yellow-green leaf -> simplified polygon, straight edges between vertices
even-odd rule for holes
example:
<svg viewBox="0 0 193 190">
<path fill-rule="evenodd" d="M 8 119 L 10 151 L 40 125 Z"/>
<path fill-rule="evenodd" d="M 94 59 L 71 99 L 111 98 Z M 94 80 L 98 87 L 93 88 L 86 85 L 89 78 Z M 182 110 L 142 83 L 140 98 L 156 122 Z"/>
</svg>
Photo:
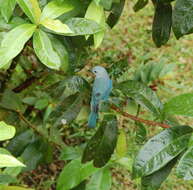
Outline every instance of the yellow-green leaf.
<svg viewBox="0 0 193 190">
<path fill-rule="evenodd" d="M 52 69 L 54 69 L 58 70 L 60 68 L 61 64 L 60 58 L 58 54 L 54 51 L 51 41 L 49 37 L 46 33 L 41 30 L 37 30 L 34 34 L 33 39 L 33 46 L 36 54 L 42 63 L 48 67 Z"/>
<path fill-rule="evenodd" d="M 9 153 L 6 149 L 0 148 L 0 168 L 7 167 L 19 167 L 17 166 L 25 167 L 25 165 L 18 160 Z"/>
<path fill-rule="evenodd" d="M 72 34 L 73 32 L 67 25 L 62 23 L 60 20 L 56 20 L 48 18 L 47 18 L 45 19 L 40 23 L 43 25 L 43 26 L 50 30 L 51 30 L 56 33 L 63 34 Z"/>
<path fill-rule="evenodd" d="M 0 190 L 34 190 L 34 189 L 22 187 L 16 186 L 2 186 L 4 187 L 0 187 Z"/>
<path fill-rule="evenodd" d="M 47 4 L 44 8 L 41 16 L 41 20 L 44 20 L 46 18 L 50 18 L 54 19 L 62 15 L 63 14 L 72 10 L 76 7 L 73 6 L 75 6 L 71 1 L 67 0 L 63 0 L 63 2 L 61 3 L 56 0 L 54 0 Z"/>
<path fill-rule="evenodd" d="M 41 8 L 40 10 L 39 4 L 37 0 L 17 0 L 17 2 L 22 9 L 23 11 L 29 18 L 33 23 L 38 24 L 40 20 L 41 12 Z"/>
<path fill-rule="evenodd" d="M 0 47 L 0 68 L 4 67 L 7 64 L 15 57 L 20 53 L 24 46 L 26 42 L 30 39 L 36 28 L 36 25 L 30 24 L 23 24 L 13 29 L 5 35 Z"/>
<path fill-rule="evenodd" d="M 119 158 L 120 156 L 120 158 L 125 156 L 127 152 L 127 142 L 126 135 L 124 130 L 120 130 L 120 135 L 119 133 L 116 149 L 116 153 Z"/>
<path fill-rule="evenodd" d="M 86 18 L 94 21 L 105 28 L 105 23 L 106 19 L 105 16 L 104 9 L 101 5 L 97 5 L 94 1 L 92 1 L 89 6 L 86 12 L 85 17 Z M 105 31 L 100 31 L 102 32 L 99 32 L 95 34 L 94 35 L 94 47 L 97 48 L 99 47 L 103 40 L 105 33 Z"/>
<path fill-rule="evenodd" d="M 8 126 L 5 122 L 1 121 L 0 124 L 0 141 L 2 141 L 12 138 L 15 134 L 15 128 L 13 126 L 9 125 Z"/>
</svg>

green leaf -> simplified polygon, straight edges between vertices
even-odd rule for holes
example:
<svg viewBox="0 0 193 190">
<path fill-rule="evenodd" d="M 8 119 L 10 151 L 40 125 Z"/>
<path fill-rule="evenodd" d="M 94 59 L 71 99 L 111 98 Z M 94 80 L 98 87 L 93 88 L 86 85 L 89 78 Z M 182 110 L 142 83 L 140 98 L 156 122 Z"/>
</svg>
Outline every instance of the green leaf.
<svg viewBox="0 0 193 190">
<path fill-rule="evenodd" d="M 15 111 L 23 111 L 23 108 L 22 101 L 18 95 L 12 91 L 8 89 L 7 88 L 3 94 L 3 96 L 0 103 L 0 106 L 6 109 L 12 110 Z"/>
<path fill-rule="evenodd" d="M 80 148 L 76 147 L 66 147 L 61 151 L 60 160 L 73 160 L 79 158 L 81 156 L 81 152 L 82 152 Z"/>
<path fill-rule="evenodd" d="M 3 185 L 6 185 L 12 183 L 16 183 L 17 181 L 18 180 L 14 177 L 10 175 L 6 174 L 0 174 L 0 188 L 2 184 Z"/>
<path fill-rule="evenodd" d="M 5 187 L 0 187 L 0 190 L 33 190 L 35 189 L 21 187 L 17 186 L 3 186 Z"/>
<path fill-rule="evenodd" d="M 7 125 L 5 122 L 1 121 L 0 124 L 0 141 L 2 141 L 13 138 L 15 134 L 15 127 L 11 126 L 12 125 Z"/>
<path fill-rule="evenodd" d="M 1 13 L 4 18 L 6 21 L 6 22 L 10 22 L 9 21 L 13 13 L 14 7 L 15 9 L 16 1 L 17 0 L 7 0 L 3 1 L 3 3 L 1 9 Z"/>
<path fill-rule="evenodd" d="M 170 37 L 171 28 L 172 24 L 172 8 L 171 4 L 157 3 L 156 7 L 155 12 L 152 29 L 152 34 L 153 40 L 157 47 L 161 47 L 162 45 L 166 44 Z"/>
<path fill-rule="evenodd" d="M 36 30 L 33 37 L 33 46 L 36 54 L 42 63 L 48 67 L 52 69 L 56 69 L 57 70 L 59 69 L 61 65 L 61 61 L 59 56 L 54 50 L 53 46 L 49 37 L 46 33 L 41 30 Z"/>
<path fill-rule="evenodd" d="M 116 146 L 118 133 L 117 125 L 117 121 L 115 116 L 111 115 L 106 115 L 100 127 L 95 134 L 89 141 L 84 151 L 82 158 L 82 163 L 93 160 L 95 162 L 93 162 L 95 167 L 101 167 L 105 165 L 108 162 L 112 155 Z"/>
<path fill-rule="evenodd" d="M 52 43 L 53 48 L 55 51 L 59 56 L 61 61 L 61 64 L 60 68 L 62 71 L 66 72 L 68 71 L 69 63 L 69 57 L 68 52 L 66 48 L 62 42 L 58 39 L 54 37 L 52 36 L 54 35 L 50 35 L 49 37 Z"/>
<path fill-rule="evenodd" d="M 131 81 L 126 81 L 118 84 L 117 87 L 119 89 L 127 96 L 130 97 L 136 101 L 136 102 L 150 111 L 156 116 L 160 117 L 162 108 L 163 106 L 161 102 L 155 92 L 150 89 L 149 87 L 142 83 L 141 82 L 133 81 L 129 80 Z"/>
<path fill-rule="evenodd" d="M 5 35 L 5 36 L 1 44 L 0 51 L 0 68 L 2 68 L 4 66 L 15 57 L 19 54 L 24 47 L 25 43 L 30 39 L 36 28 L 36 26 L 32 24 L 22 24 L 13 29 Z"/>
<path fill-rule="evenodd" d="M 47 98 L 42 98 L 38 100 L 35 104 L 35 108 L 41 110 L 45 109 L 48 105 L 48 103 L 49 103 Z"/>
<path fill-rule="evenodd" d="M 173 19 L 172 17 L 173 23 L 172 25 L 174 33 L 177 39 L 179 39 L 181 36 L 192 33 L 193 31 L 193 18 L 192 14 L 193 4 L 193 0 L 177 0 L 174 7 L 173 14 Z"/>
<path fill-rule="evenodd" d="M 121 1 L 117 3 L 113 3 L 113 6 L 111 12 L 108 17 L 107 22 L 108 25 L 112 28 L 116 25 L 121 15 L 125 4 L 125 0 L 119 0 Z"/>
<path fill-rule="evenodd" d="M 54 19 L 62 15 L 63 14 L 68 12 L 74 9 L 75 7 L 75 2 L 69 1 L 70 0 L 65 0 L 61 3 L 56 0 L 49 2 L 44 8 L 41 16 L 41 20 L 44 20 L 46 18 Z M 76 1 L 78 0 L 74 0 Z"/>
<path fill-rule="evenodd" d="M 141 190 L 158 190 L 163 182 L 165 181 L 171 172 L 171 171 L 175 165 L 177 161 L 177 158 L 175 158 L 162 168 L 159 170 L 150 175 L 143 177 L 142 176 L 141 183 Z"/>
<path fill-rule="evenodd" d="M 84 18 L 70 18 L 72 19 L 68 19 L 65 23 L 73 32 L 73 34 L 69 34 L 69 36 L 83 35 L 87 35 L 94 34 L 100 32 L 104 30 L 104 27 L 101 26 L 94 21 Z"/>
<path fill-rule="evenodd" d="M 39 4 L 37 0 L 16 0 L 19 5 L 25 14 L 28 16 L 32 23 L 39 24 L 41 14 L 41 10 L 39 6 Z"/>
<path fill-rule="evenodd" d="M 16 167 L 20 166 L 25 167 L 25 165 L 11 155 L 6 149 L 0 148 L 0 168 L 7 167 Z"/>
<path fill-rule="evenodd" d="M 94 2 L 91 2 L 86 12 L 85 17 L 86 18 L 94 21 L 100 25 L 105 28 L 106 23 L 105 22 L 106 18 L 105 20 L 105 15 L 104 10 L 102 6 L 98 5 L 93 1 Z M 100 32 L 96 34 L 94 34 L 94 42 L 95 48 L 99 48 L 97 47 L 101 44 L 104 37 L 105 32 L 103 31 L 101 32 Z"/>
<path fill-rule="evenodd" d="M 167 114 L 172 115 L 180 115 L 193 117 L 193 106 L 192 108 L 193 102 L 193 93 L 188 93 L 186 94 L 182 94 L 173 98 L 167 102 L 164 106 L 163 112 L 167 115 Z"/>
<path fill-rule="evenodd" d="M 76 186 L 84 180 L 88 178 L 91 175 L 97 171 L 98 171 L 98 169 L 94 167 L 92 163 L 91 162 L 84 164 L 81 163 L 80 159 L 76 159 L 72 161 L 65 166 L 60 174 L 60 175 L 57 181 L 57 190 L 68 190 Z"/>
<path fill-rule="evenodd" d="M 26 165 L 26 168 L 23 169 L 23 171 L 30 171 L 36 169 L 37 166 L 44 161 L 44 153 L 45 155 L 48 147 L 48 144 L 46 144 L 40 139 L 38 139 L 38 140 L 28 145 L 25 149 L 21 155 L 21 157 L 23 161 Z"/>
<path fill-rule="evenodd" d="M 86 187 L 86 190 L 110 190 L 111 188 L 112 179 L 111 178 L 111 170 L 110 172 L 109 168 L 106 167 L 101 169 L 95 173 L 94 174 L 91 178 L 89 182 Z"/>
<path fill-rule="evenodd" d="M 54 123 L 54 126 L 59 126 L 63 124 L 67 124 L 74 120 L 78 115 L 82 107 L 84 98 L 85 98 L 84 94 L 81 93 L 75 100 L 72 105 L 69 106 L 68 109 L 63 112 L 61 112 L 61 114 Z M 60 103 L 58 106 L 60 107 Z M 58 109 L 57 107 L 56 109 Z"/>
<path fill-rule="evenodd" d="M 185 180 L 192 180 L 193 178 L 193 146 L 189 148 L 185 153 L 180 160 L 178 165 L 177 168 L 177 174 L 179 177 L 184 179 Z"/>
<path fill-rule="evenodd" d="M 134 6 L 133 8 L 135 12 L 136 12 L 142 9 L 147 5 L 149 1 L 147 0 L 138 0 Z"/>
<path fill-rule="evenodd" d="M 60 20 L 56 20 L 48 18 L 47 18 L 42 21 L 41 22 L 42 25 L 48 29 L 56 33 L 65 35 L 66 34 L 73 34 L 73 30 L 72 32 L 69 27 L 65 24 L 63 24 Z"/>
<path fill-rule="evenodd" d="M 119 158 L 121 158 L 125 156 L 127 152 L 127 141 L 126 134 L 124 130 L 120 130 L 120 133 L 118 137 L 116 148 L 116 153 Z"/>
<path fill-rule="evenodd" d="M 140 143 L 142 143 L 146 140 L 147 136 L 147 132 L 146 128 L 143 124 L 139 122 L 135 122 L 136 128 L 136 134 L 135 139 L 136 143 L 142 144 Z"/>
<path fill-rule="evenodd" d="M 100 0 L 100 5 L 101 5 L 107 10 L 111 10 L 112 4 L 113 4 L 113 0 Z"/>
<path fill-rule="evenodd" d="M 29 144 L 34 142 L 35 140 L 35 136 L 33 132 L 34 131 L 28 130 L 25 131 L 17 135 L 11 140 L 7 146 L 7 149 L 15 156 L 20 156 L 20 155 L 26 147 Z"/>
<path fill-rule="evenodd" d="M 187 126 L 176 126 L 178 127 L 173 127 L 169 129 L 167 129 L 150 139 L 142 148 L 139 152 L 135 160 L 133 167 L 133 173 L 134 177 L 140 177 L 149 175 L 160 169 L 183 151 L 188 145 L 189 139 L 193 130 L 191 127 Z"/>
</svg>

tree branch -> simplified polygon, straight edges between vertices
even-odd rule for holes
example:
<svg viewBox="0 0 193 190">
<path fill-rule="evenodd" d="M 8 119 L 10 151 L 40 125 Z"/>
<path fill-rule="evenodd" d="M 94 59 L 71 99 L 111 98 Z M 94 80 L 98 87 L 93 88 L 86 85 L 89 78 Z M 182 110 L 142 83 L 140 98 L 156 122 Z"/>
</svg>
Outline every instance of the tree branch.
<svg viewBox="0 0 193 190">
<path fill-rule="evenodd" d="M 147 120 L 143 119 L 127 113 L 122 111 L 123 110 L 120 110 L 117 106 L 113 105 L 111 105 L 111 108 L 125 117 L 130 118 L 132 120 L 143 123 L 147 125 L 154 126 L 159 126 L 163 128 L 170 128 L 170 126 L 166 124 L 158 122 Z"/>
</svg>

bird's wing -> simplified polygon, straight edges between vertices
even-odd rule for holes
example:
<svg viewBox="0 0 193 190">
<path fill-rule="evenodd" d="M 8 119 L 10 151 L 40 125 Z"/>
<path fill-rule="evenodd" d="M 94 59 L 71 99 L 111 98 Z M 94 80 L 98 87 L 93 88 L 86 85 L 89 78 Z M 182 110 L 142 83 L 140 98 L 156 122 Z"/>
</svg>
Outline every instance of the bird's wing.
<svg viewBox="0 0 193 190">
<path fill-rule="evenodd" d="M 102 78 L 96 78 L 93 86 L 93 91 L 92 95 L 95 100 L 98 101 L 102 100 L 105 95 L 107 92 L 109 88 L 109 80 L 108 78 L 104 78 L 100 77 Z"/>
</svg>

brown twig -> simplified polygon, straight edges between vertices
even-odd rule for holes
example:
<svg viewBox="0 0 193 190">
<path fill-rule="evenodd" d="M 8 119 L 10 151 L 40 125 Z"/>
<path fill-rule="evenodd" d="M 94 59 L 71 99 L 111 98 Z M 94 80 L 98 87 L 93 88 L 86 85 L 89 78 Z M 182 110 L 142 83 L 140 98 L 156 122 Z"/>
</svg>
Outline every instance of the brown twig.
<svg viewBox="0 0 193 190">
<path fill-rule="evenodd" d="M 147 125 L 154 126 L 159 126 L 163 128 L 170 128 L 170 126 L 166 124 L 158 122 L 147 120 L 143 119 L 127 113 L 122 111 L 123 110 L 120 110 L 117 106 L 113 105 L 111 105 L 111 108 L 125 117 L 129 118 L 135 121 L 137 121 L 143 123 Z"/>
</svg>

